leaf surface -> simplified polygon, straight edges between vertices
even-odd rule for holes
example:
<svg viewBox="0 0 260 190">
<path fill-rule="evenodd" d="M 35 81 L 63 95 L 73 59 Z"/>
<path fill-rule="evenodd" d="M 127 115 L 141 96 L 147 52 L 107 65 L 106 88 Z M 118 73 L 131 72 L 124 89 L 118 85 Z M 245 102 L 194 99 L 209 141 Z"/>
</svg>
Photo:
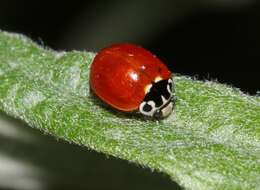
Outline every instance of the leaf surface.
<svg viewBox="0 0 260 190">
<path fill-rule="evenodd" d="M 110 109 L 90 93 L 88 81 L 90 64 L 96 54 L 89 52 L 56 52 L 52 50 L 40 47 L 24 36 L 0 31 L 0 109 L 13 117 L 21 119 L 31 126 L 56 137 L 120 158 L 166 173 L 175 181 L 185 188 L 202 190 L 215 189 L 259 189 L 260 185 L 260 98 L 247 95 L 229 86 L 209 81 L 197 81 L 185 76 L 174 76 L 176 102 L 174 113 L 169 117 L 161 121 L 146 120 L 136 115 L 124 114 Z"/>
</svg>

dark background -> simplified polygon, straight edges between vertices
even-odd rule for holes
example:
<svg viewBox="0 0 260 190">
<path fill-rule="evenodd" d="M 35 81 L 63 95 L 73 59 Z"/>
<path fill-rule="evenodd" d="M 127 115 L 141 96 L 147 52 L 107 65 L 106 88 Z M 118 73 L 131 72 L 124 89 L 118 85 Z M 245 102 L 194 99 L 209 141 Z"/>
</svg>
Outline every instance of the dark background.
<svg viewBox="0 0 260 190">
<path fill-rule="evenodd" d="M 0 28 L 4 30 L 22 33 L 45 45 L 58 50 L 69 50 L 73 49 L 91 51 L 96 51 L 110 44 L 120 42 L 130 42 L 139 44 L 149 49 L 164 61 L 175 72 L 192 76 L 196 76 L 200 79 L 213 79 L 239 88 L 243 91 L 255 95 L 259 87 L 259 71 L 258 67 L 260 60 L 260 7 L 256 0 L 199 0 L 195 1 L 189 0 L 168 0 L 160 1 L 146 0 L 118 1 L 114 0 L 106 1 L 99 0 L 93 1 L 37 1 L 29 2 L 9 0 L 1 2 L 0 13 Z"/>
<path fill-rule="evenodd" d="M 22 33 L 30 37 L 40 44 L 58 50 L 77 50 L 96 51 L 113 43 L 124 42 L 136 43 L 150 50 L 163 60 L 173 72 L 196 77 L 203 80 L 215 80 L 239 88 L 244 92 L 255 96 L 260 85 L 258 65 L 260 61 L 260 6 L 255 0 L 164 0 L 159 1 L 145 0 L 119 1 L 115 0 L 103 1 L 99 0 L 93 1 L 18 1 L 1 1 L 0 12 L 0 29 L 12 32 Z M 152 173 L 147 169 L 135 166 L 126 162 L 111 158 L 107 159 L 104 155 L 90 152 L 73 145 L 47 137 L 43 137 L 32 129 L 25 129 L 31 134 L 44 139 L 33 145 L 33 152 L 27 149 L 32 150 L 32 145 L 21 145 L 7 139 L 0 138 L 1 144 L 5 142 L 7 148 L 3 151 L 10 156 L 14 154 L 17 158 L 29 161 L 45 169 L 48 175 L 39 180 L 49 189 L 72 189 L 180 189 L 177 185 L 171 182 L 168 177 L 156 172 Z M 13 185 L 17 181 L 17 177 L 10 178 L 13 182 L 5 183 L 0 166 L 0 187 L 8 187 L 12 189 L 28 189 L 28 183 L 25 179 L 25 186 Z M 70 163 L 80 163 L 87 161 L 84 168 L 81 164 L 69 166 Z M 9 122 L 8 116 L 3 115 L 3 119 Z M 15 121 L 10 121 L 14 125 L 20 125 Z M 20 154 L 17 153 L 17 146 L 20 150 Z M 27 180 L 35 179 L 29 176 Z M 48 159 L 50 152 L 52 158 Z M 12 146 L 12 151 L 8 147 Z"/>
</svg>

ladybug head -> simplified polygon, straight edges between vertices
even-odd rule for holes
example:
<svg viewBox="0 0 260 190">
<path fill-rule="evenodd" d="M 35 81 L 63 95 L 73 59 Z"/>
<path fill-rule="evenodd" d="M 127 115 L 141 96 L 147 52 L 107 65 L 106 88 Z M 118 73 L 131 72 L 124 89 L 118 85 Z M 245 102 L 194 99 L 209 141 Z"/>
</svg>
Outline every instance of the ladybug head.
<svg viewBox="0 0 260 190">
<path fill-rule="evenodd" d="M 141 103 L 139 107 L 139 111 L 144 115 L 156 118 L 157 119 L 165 118 L 166 117 L 172 112 L 173 108 L 172 83 L 173 85 L 172 79 L 168 79 L 164 80 L 160 80 L 156 82 L 154 82 L 146 87 L 146 94 L 144 99 Z"/>
</svg>

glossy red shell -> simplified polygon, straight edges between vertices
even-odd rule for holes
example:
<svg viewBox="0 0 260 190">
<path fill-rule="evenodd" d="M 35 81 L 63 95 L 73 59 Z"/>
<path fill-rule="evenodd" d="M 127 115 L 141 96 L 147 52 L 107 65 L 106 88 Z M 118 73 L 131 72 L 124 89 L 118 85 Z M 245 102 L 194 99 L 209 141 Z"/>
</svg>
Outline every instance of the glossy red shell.
<svg viewBox="0 0 260 190">
<path fill-rule="evenodd" d="M 90 85 L 95 94 L 105 102 L 116 109 L 124 111 L 130 111 L 137 110 L 145 95 L 145 87 L 153 82 L 157 76 L 163 79 L 167 79 L 171 77 L 171 73 L 165 65 L 161 61 L 148 51 L 141 47 L 131 44 L 117 44 L 101 50 L 95 57 L 91 67 L 90 76 Z"/>
</svg>

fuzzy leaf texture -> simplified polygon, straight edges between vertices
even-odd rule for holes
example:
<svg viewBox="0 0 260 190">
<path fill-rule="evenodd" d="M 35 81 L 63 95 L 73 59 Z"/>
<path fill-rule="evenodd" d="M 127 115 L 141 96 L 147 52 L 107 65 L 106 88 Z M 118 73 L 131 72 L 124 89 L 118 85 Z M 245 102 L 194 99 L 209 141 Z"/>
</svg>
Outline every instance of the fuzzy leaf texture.
<svg viewBox="0 0 260 190">
<path fill-rule="evenodd" d="M 174 76 L 176 103 L 174 111 L 168 118 L 158 122 L 145 120 L 135 115 L 126 115 L 109 109 L 100 101 L 90 95 L 88 79 L 90 66 L 95 54 L 90 52 L 58 52 L 38 46 L 29 39 L 21 35 L 0 32 L 0 109 L 11 116 L 21 119 L 31 126 L 56 137 L 120 158 L 166 173 L 175 181 L 186 189 L 200 190 L 219 189 L 260 189 L 260 97 L 248 96 L 237 89 L 215 82 L 194 80 L 184 76 Z"/>
</svg>

